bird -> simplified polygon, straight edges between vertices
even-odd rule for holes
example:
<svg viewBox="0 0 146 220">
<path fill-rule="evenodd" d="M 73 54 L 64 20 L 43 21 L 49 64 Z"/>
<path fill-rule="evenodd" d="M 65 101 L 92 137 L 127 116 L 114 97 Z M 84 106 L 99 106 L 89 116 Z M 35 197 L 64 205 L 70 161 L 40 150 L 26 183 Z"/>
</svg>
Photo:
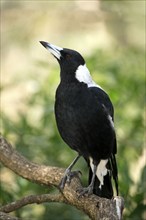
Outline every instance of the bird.
<svg viewBox="0 0 146 220">
<path fill-rule="evenodd" d="M 55 112 L 56 123 L 60 134 L 63 140 L 69 147 L 77 152 L 77 156 L 65 171 L 64 175 L 59 186 L 62 191 L 68 181 L 69 183 L 73 174 L 72 169 L 73 167 L 80 157 L 83 157 L 89 166 L 89 180 L 88 186 L 78 190 L 80 196 L 88 196 L 92 194 L 109 199 L 112 199 L 114 195 L 114 191 L 112 181 L 112 177 L 115 183 L 116 193 L 118 196 L 118 172 L 116 159 L 117 147 L 116 134 L 114 124 L 114 107 L 108 95 L 101 86 L 94 82 L 84 59 L 80 53 L 72 49 L 64 48 L 49 43 L 45 41 L 40 41 L 41 44 L 55 57 L 59 64 L 60 68 L 60 82 L 56 90 L 54 110 Z"/>
</svg>

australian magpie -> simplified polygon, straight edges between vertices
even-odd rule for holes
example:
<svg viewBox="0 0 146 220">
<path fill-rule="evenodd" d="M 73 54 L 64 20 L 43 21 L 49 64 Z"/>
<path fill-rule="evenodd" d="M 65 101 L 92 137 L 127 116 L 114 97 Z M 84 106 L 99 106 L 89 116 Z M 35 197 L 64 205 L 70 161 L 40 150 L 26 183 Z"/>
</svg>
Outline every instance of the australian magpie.
<svg viewBox="0 0 146 220">
<path fill-rule="evenodd" d="M 60 66 L 60 83 L 56 91 L 55 110 L 56 123 L 60 134 L 62 138 L 73 150 L 77 151 L 78 155 L 66 170 L 63 178 L 60 184 L 60 188 L 63 189 L 66 183 L 72 174 L 71 170 L 81 155 L 86 160 L 89 166 L 89 186 L 80 191 L 80 195 L 89 194 L 93 193 L 99 196 L 111 199 L 113 197 L 112 176 L 115 182 L 116 190 L 118 196 L 118 175 L 115 155 L 117 152 L 116 137 L 114 125 L 114 110 L 110 99 L 106 92 L 98 85 L 93 80 L 82 56 L 77 51 L 59 47 L 43 41 L 39 41 L 57 60 Z"/>
</svg>

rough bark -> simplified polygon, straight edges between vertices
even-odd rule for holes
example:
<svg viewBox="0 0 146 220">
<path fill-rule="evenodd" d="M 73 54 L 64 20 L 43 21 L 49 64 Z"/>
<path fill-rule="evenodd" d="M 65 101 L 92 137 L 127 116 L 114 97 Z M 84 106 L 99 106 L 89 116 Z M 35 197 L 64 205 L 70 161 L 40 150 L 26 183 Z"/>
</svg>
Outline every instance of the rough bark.
<svg viewBox="0 0 146 220">
<path fill-rule="evenodd" d="M 0 212 L 0 220 L 22 220 L 22 219 L 15 217 L 9 215 L 3 212 Z"/>
<path fill-rule="evenodd" d="M 91 219 L 96 220 L 117 220 L 121 219 L 122 212 L 123 208 L 123 198 L 117 197 L 114 199 L 110 200 L 92 195 L 88 197 L 84 196 L 80 197 L 78 196 L 77 189 L 83 188 L 82 187 L 80 180 L 78 176 L 74 176 L 71 181 L 70 184 L 66 184 L 64 190 L 56 195 L 49 194 L 39 195 L 30 195 L 12 203 L 6 205 L 0 208 L 0 212 L 8 213 L 13 211 L 26 205 L 34 203 L 55 202 L 62 202 L 74 206 L 88 215 Z M 1 135 L 0 140 L 0 160 L 4 166 L 10 169 L 18 175 L 32 182 L 43 185 L 52 186 L 59 188 L 58 186 L 64 173 L 64 169 L 57 167 L 46 166 L 37 164 L 32 162 L 28 160 L 14 149 Z"/>
</svg>

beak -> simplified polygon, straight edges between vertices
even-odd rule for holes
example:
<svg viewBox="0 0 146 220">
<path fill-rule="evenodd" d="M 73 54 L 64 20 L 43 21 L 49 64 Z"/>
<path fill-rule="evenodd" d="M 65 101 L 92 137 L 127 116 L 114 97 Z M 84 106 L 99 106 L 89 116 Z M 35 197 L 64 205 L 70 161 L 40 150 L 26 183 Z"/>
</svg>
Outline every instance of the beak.
<svg viewBox="0 0 146 220">
<path fill-rule="evenodd" d="M 40 42 L 48 51 L 49 49 L 49 51 L 53 56 L 59 60 L 60 60 L 61 56 L 61 52 L 63 49 L 63 48 L 56 46 L 47 42 L 41 41 Z"/>
</svg>

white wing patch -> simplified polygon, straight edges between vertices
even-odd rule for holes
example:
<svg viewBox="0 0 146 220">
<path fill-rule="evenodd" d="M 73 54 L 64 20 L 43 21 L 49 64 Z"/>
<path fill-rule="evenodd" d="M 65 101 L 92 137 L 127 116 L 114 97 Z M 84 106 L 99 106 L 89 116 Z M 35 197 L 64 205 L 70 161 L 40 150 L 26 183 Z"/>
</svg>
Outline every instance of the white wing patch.
<svg viewBox="0 0 146 220">
<path fill-rule="evenodd" d="M 101 89 L 102 89 L 100 86 L 93 81 L 89 71 L 87 67 L 86 68 L 86 64 L 82 65 L 80 65 L 77 69 L 75 73 L 75 75 L 76 79 L 80 82 L 85 82 L 83 83 L 87 84 L 88 87 L 97 87 Z"/>
<path fill-rule="evenodd" d="M 101 189 L 102 185 L 104 185 L 104 177 L 107 173 L 108 171 L 106 167 L 106 165 L 108 161 L 108 159 L 104 160 L 100 160 L 100 161 L 97 167 L 96 174 L 97 177 L 100 182 L 100 184 L 99 188 Z M 93 162 L 93 159 L 90 157 L 89 156 L 90 166 L 92 170 L 92 173 L 94 168 Z"/>
<path fill-rule="evenodd" d="M 80 82 L 85 82 L 83 83 L 87 84 L 88 88 L 93 87 L 97 87 L 103 90 L 100 86 L 93 81 L 89 71 L 87 67 L 86 68 L 86 64 L 84 65 L 80 65 L 77 69 L 75 73 L 75 75 L 76 79 Z M 97 167 L 96 174 L 96 175 L 100 182 L 100 187 L 99 185 L 100 190 L 103 184 L 104 186 L 104 176 L 107 174 L 108 170 L 107 171 L 106 165 L 108 161 L 108 159 L 104 160 L 100 160 L 100 161 Z M 89 156 L 90 166 L 92 170 L 93 173 L 94 168 L 93 161 L 94 160 L 90 157 Z M 110 115 L 109 114 L 108 118 L 112 126 L 113 128 L 114 126 L 114 124 Z"/>
<path fill-rule="evenodd" d="M 109 115 L 108 114 L 108 118 L 110 122 L 112 128 L 114 129 L 114 123 L 111 116 Z"/>
</svg>

